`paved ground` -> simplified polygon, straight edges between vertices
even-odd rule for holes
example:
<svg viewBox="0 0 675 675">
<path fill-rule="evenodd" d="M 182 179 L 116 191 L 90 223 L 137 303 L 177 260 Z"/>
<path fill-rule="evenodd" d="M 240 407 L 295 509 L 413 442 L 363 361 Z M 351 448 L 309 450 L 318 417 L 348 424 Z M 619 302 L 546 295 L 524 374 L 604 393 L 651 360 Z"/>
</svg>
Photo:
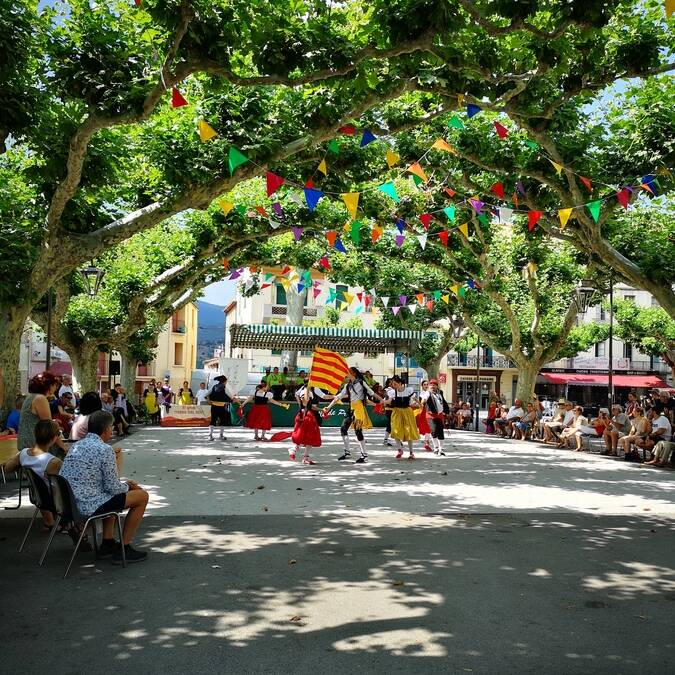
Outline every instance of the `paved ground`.
<svg viewBox="0 0 675 675">
<path fill-rule="evenodd" d="M 165 672 L 342 673 L 358 668 L 366 672 L 587 673 L 672 673 L 675 653 L 675 474 L 534 445 L 503 442 L 470 433 L 455 433 L 447 459 L 421 454 L 414 463 L 394 461 L 392 451 L 372 450 L 369 466 L 337 464 L 338 438 L 332 431 L 315 467 L 304 467 L 286 460 L 286 444 L 252 444 L 241 429 L 233 432 L 230 443 L 207 443 L 204 430 L 144 430 L 124 444 L 127 474 L 151 487 L 153 505 L 138 542 L 153 553 L 150 561 L 122 570 L 83 553 L 66 581 L 60 579 L 70 550 L 68 538 L 60 535 L 43 569 L 34 565 L 44 538 L 36 532 L 24 554 L 15 553 L 29 512 L 0 512 L 0 562 L 6 591 L 0 609 L 4 638 L 0 671 L 71 673 Z M 5 506 L 12 501 L 16 486 L 0 488 Z M 47 636 L 59 634 L 53 648 Z"/>
</svg>

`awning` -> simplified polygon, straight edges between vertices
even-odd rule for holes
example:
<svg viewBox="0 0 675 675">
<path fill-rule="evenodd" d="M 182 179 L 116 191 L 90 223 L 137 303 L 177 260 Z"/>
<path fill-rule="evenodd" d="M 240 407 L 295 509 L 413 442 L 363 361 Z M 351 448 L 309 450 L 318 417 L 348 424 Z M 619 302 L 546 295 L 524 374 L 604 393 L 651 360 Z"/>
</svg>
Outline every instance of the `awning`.
<svg viewBox="0 0 675 675">
<path fill-rule="evenodd" d="M 344 353 L 370 353 L 390 351 L 401 351 L 406 353 L 417 346 L 424 336 L 424 331 L 357 329 L 326 327 L 311 327 L 265 324 L 235 324 L 230 328 L 231 348 L 251 348 L 256 349 L 312 351 L 317 346 Z"/>
<path fill-rule="evenodd" d="M 540 374 L 548 383 L 555 384 L 568 384 L 586 386 L 608 386 L 608 374 L 559 373 L 541 372 Z M 633 375 L 613 374 L 613 383 L 614 387 L 650 388 L 666 388 L 667 384 L 657 376 L 649 375 Z"/>
</svg>

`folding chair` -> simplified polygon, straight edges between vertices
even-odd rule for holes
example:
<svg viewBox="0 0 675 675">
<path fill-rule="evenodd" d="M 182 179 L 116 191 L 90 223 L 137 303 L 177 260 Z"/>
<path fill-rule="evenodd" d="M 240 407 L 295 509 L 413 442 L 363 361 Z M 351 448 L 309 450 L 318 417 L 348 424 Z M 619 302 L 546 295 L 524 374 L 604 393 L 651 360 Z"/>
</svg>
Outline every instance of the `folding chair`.
<svg viewBox="0 0 675 675">
<path fill-rule="evenodd" d="M 55 527 L 52 531 L 40 565 L 52 541 L 54 532 L 60 521 L 78 523 L 84 523 L 79 537 L 63 577 L 66 578 L 68 574 L 89 525 L 111 516 L 116 518 L 117 526 L 121 549 L 122 565 L 126 568 L 126 564 L 121 517 L 120 512 L 108 512 L 91 516 L 84 516 L 77 507 L 76 501 L 69 483 L 62 475 L 49 476 L 57 519 Z M 95 531 L 92 527 L 95 554 L 97 550 Z"/>
<path fill-rule="evenodd" d="M 54 503 L 51 495 L 45 483 L 35 471 L 29 468 L 24 468 L 20 470 L 25 476 L 28 483 L 29 497 L 30 501 L 35 507 L 33 514 L 18 551 L 22 552 L 26 543 L 29 534 L 40 511 L 48 511 L 56 515 Z M 45 548 L 39 563 L 41 565 L 47 550 Z M 54 528 L 50 537 L 53 536 Z"/>
</svg>

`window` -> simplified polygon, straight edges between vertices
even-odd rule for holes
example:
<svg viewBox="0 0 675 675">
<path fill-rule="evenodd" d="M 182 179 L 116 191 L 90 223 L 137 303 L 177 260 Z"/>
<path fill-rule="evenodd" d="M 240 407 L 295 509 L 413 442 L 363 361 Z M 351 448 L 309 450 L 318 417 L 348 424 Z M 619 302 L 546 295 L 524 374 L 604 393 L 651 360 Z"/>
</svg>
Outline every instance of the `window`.
<svg viewBox="0 0 675 675">
<path fill-rule="evenodd" d="M 183 366 L 184 350 L 184 346 L 182 342 L 176 342 L 174 345 L 174 365 L 179 366 Z"/>
<path fill-rule="evenodd" d="M 598 357 L 605 357 L 606 355 L 606 346 L 605 342 L 600 342 L 595 344 L 595 356 Z"/>
<path fill-rule="evenodd" d="M 273 350 L 271 351 L 272 355 L 279 356 L 282 354 L 282 350 Z"/>
<path fill-rule="evenodd" d="M 627 359 L 632 359 L 633 357 L 633 347 L 632 345 L 628 343 L 624 343 L 623 346 L 623 357 Z"/>
<path fill-rule="evenodd" d="M 599 320 L 601 321 L 605 321 L 606 319 L 606 310 L 604 306 L 600 305 L 598 309 L 599 309 Z"/>
<path fill-rule="evenodd" d="M 626 294 L 628 295 L 624 295 L 624 300 L 629 301 L 635 302 L 636 298 L 636 296 L 634 295 L 630 295 Z"/>
<path fill-rule="evenodd" d="M 287 300 L 286 291 L 281 283 L 276 283 L 276 299 L 275 304 L 280 305 L 287 305 Z"/>
<path fill-rule="evenodd" d="M 493 351 L 490 347 L 486 347 L 484 351 L 483 360 L 485 365 L 489 367 L 492 367 L 493 363 Z"/>
<path fill-rule="evenodd" d="M 369 359 L 373 360 L 378 358 L 379 357 L 379 353 L 377 352 L 373 352 L 375 353 L 365 353 L 364 356 L 365 359 Z"/>
</svg>

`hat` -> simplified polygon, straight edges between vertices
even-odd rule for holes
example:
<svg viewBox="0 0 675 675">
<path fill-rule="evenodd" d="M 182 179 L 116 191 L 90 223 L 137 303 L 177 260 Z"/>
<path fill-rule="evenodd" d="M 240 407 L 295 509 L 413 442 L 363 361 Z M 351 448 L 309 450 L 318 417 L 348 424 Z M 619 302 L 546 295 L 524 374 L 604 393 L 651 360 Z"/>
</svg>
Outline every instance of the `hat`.
<svg viewBox="0 0 675 675">
<path fill-rule="evenodd" d="M 436 379 L 431 379 L 430 381 L 429 379 L 429 384 L 436 384 L 436 385 L 438 384 L 438 380 Z"/>
<path fill-rule="evenodd" d="M 223 375 L 219 375 L 213 378 L 216 381 L 226 381 L 227 379 L 227 377 Z"/>
<path fill-rule="evenodd" d="M 599 414 L 603 413 L 605 414 L 609 414 L 609 410 L 606 408 L 600 408 L 599 410 Z"/>
</svg>

